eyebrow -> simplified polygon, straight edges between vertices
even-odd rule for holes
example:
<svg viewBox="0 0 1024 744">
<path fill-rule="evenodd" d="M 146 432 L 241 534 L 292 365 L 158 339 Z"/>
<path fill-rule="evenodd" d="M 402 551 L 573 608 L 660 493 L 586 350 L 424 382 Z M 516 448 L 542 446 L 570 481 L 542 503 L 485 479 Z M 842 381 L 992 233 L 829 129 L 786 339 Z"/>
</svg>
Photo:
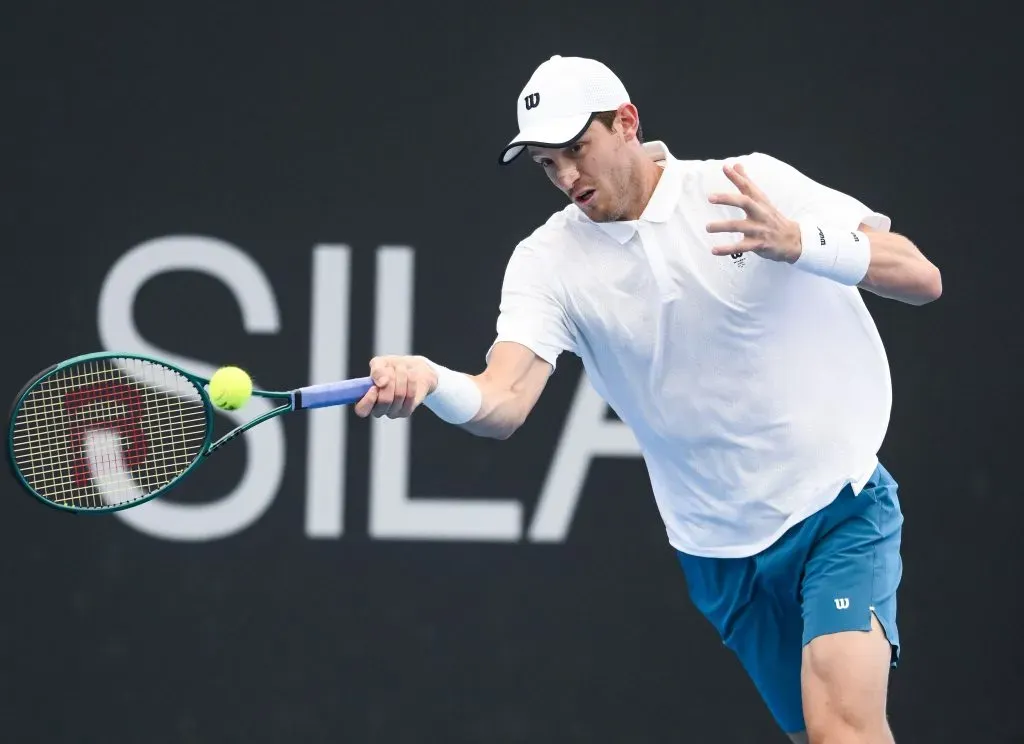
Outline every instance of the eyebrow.
<svg viewBox="0 0 1024 744">
<path fill-rule="evenodd" d="M 549 149 L 559 151 L 564 151 L 578 145 L 589 143 L 589 137 L 583 136 L 561 147 L 555 148 L 546 148 Z M 528 152 L 529 156 L 535 159 L 539 157 L 548 157 L 544 153 L 536 152 Z"/>
</svg>

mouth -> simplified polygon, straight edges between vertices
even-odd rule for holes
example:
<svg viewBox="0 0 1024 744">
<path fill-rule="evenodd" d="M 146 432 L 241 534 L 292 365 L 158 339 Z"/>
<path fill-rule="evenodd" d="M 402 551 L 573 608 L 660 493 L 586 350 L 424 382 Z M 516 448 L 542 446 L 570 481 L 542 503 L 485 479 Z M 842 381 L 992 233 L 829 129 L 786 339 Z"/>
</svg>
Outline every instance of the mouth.
<svg viewBox="0 0 1024 744">
<path fill-rule="evenodd" d="M 593 200 L 596 193 L 596 189 L 583 189 L 573 197 L 573 201 L 580 206 L 588 206 Z"/>
</svg>

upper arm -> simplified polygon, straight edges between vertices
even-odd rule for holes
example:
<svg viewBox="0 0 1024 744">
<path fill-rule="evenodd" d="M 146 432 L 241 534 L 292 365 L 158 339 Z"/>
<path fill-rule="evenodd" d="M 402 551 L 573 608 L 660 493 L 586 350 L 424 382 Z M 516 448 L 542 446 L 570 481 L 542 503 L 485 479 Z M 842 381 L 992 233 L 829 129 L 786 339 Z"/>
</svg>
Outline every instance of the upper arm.
<svg viewBox="0 0 1024 744">
<path fill-rule="evenodd" d="M 819 183 L 787 163 L 764 153 L 754 153 L 740 159 L 754 183 L 761 188 L 779 211 L 792 220 L 815 220 L 847 229 L 857 229 L 865 226 L 876 231 L 887 232 L 892 223 L 888 216 L 873 210 L 854 197 Z"/>
<path fill-rule="evenodd" d="M 478 379 L 495 404 L 513 399 L 523 420 L 534 406 L 556 366 L 557 359 L 563 351 L 575 350 L 573 327 L 563 300 L 563 295 L 557 274 L 544 252 L 548 248 L 543 244 L 524 244 L 517 246 L 506 268 L 502 289 L 495 339 L 486 355 L 487 367 Z"/>
<path fill-rule="evenodd" d="M 512 342 L 526 348 L 549 365 L 549 374 L 556 366 L 558 356 L 564 351 L 576 351 L 573 327 L 564 300 L 564 294 L 557 272 L 545 254 L 546 247 L 520 243 L 507 264 L 502 287 L 495 341 L 487 353 L 488 365 L 499 344 Z"/>
</svg>

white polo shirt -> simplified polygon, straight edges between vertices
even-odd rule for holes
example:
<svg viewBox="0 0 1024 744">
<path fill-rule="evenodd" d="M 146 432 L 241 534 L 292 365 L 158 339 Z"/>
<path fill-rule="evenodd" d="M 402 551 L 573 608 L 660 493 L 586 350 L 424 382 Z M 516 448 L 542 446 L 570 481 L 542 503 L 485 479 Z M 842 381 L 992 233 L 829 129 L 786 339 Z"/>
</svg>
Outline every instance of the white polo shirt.
<svg viewBox="0 0 1024 744">
<path fill-rule="evenodd" d="M 751 178 L 785 216 L 851 229 L 862 223 L 887 231 L 891 221 L 853 198 L 821 185 L 770 155 L 756 153 L 727 160 L 677 161 L 659 141 L 644 146 L 665 170 L 640 220 L 595 224 L 574 203 L 557 213 L 516 247 L 505 271 L 495 343 L 507 340 L 525 345 L 554 367 L 561 351 L 578 354 L 592 385 L 633 432 L 640 445 L 670 544 L 680 551 L 700 556 L 739 557 L 761 552 L 795 524 L 830 503 L 848 482 L 858 491 L 877 464 L 877 454 L 886 433 L 891 405 L 891 385 L 885 349 L 858 290 L 752 254 L 712 256 L 712 246 L 736 242 L 741 235 L 706 233 L 708 222 L 744 216 L 741 209 L 708 203 L 710 193 L 736 190 L 721 170 L 724 162 L 742 162 Z"/>
</svg>

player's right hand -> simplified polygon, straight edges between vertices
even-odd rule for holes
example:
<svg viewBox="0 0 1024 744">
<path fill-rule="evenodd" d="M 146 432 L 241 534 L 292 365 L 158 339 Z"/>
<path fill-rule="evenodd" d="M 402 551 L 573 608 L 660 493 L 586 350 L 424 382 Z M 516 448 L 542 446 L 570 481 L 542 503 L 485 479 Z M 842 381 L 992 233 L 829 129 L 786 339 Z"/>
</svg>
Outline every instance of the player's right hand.
<svg viewBox="0 0 1024 744">
<path fill-rule="evenodd" d="M 421 356 L 382 356 L 373 358 L 370 362 L 370 375 L 375 385 L 355 404 L 354 409 L 358 416 L 365 418 L 371 415 L 375 417 L 402 418 L 409 416 L 437 386 L 437 376 L 433 369 Z"/>
</svg>

